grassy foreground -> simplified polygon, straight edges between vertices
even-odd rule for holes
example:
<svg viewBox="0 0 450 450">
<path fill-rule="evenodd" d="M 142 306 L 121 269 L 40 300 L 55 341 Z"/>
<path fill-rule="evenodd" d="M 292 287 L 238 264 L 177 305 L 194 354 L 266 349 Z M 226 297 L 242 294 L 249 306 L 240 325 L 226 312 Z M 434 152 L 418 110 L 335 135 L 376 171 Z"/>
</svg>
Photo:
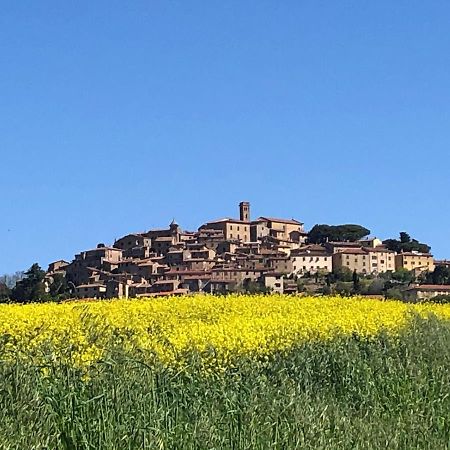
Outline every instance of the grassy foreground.
<svg viewBox="0 0 450 450">
<path fill-rule="evenodd" d="M 22 349 L 13 356 L 11 336 L 4 333 L 0 350 L 0 449 L 311 449 L 450 449 L 450 322 L 444 318 L 416 315 L 394 333 L 388 329 L 380 329 L 370 334 L 355 331 L 330 335 L 325 339 L 300 339 L 289 346 L 267 352 L 240 352 L 229 366 L 216 371 L 207 370 L 214 349 L 190 349 L 183 353 L 184 364 L 180 367 L 149 358 L 148 349 L 128 345 L 129 341 L 111 339 L 103 344 L 101 357 L 83 366 L 73 363 L 70 352 L 79 353 L 76 346 L 66 346 L 66 357 L 56 357 L 60 340 L 39 344 L 27 358 Z"/>
</svg>

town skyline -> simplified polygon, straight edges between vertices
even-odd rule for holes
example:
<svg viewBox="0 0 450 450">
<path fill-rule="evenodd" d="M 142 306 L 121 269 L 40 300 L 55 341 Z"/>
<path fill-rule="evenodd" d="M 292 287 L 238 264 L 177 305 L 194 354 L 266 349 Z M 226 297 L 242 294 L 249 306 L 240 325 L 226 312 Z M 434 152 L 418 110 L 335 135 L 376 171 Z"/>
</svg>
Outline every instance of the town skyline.
<svg viewBox="0 0 450 450">
<path fill-rule="evenodd" d="M 436 259 L 427 243 L 421 242 L 405 231 L 399 232 L 399 237 L 382 240 L 371 234 L 371 230 L 359 224 L 346 224 L 336 225 L 318 224 L 308 231 L 299 219 L 267 216 L 252 216 L 251 202 L 241 201 L 238 205 L 238 215 L 207 220 L 195 230 L 184 230 L 174 218 L 165 228 L 150 229 L 142 232 L 129 232 L 111 243 L 102 241 L 92 248 L 86 248 L 67 259 L 58 259 L 50 263 L 45 271 L 36 263 L 21 277 L 0 279 L 2 297 L 22 301 L 77 298 L 130 298 L 181 295 L 197 293 L 226 294 L 236 292 L 327 295 L 331 293 L 343 295 L 374 295 L 413 301 L 447 294 L 450 290 L 450 261 Z"/>
<path fill-rule="evenodd" d="M 140 230 L 134 229 L 126 229 L 110 238 L 104 238 L 104 236 L 88 236 L 83 245 L 79 248 L 74 248 L 71 253 L 69 249 L 60 259 L 64 260 L 69 259 L 76 253 L 88 248 L 94 248 L 100 242 L 110 245 L 122 235 L 132 233 L 144 233 L 151 229 L 163 228 L 174 219 L 179 224 L 184 231 L 196 231 L 202 223 L 192 226 L 184 226 L 183 221 L 178 219 L 176 214 L 168 215 L 168 220 L 164 223 L 154 223 Z M 49 263 L 59 258 L 58 257 L 57 249 L 53 254 L 57 257 L 42 259 L 37 255 L 28 259 L 28 265 L 26 264 L 21 267 L 13 267 L 8 270 L 0 270 L 0 275 L 12 274 L 19 271 L 23 271 L 30 267 L 33 263 L 37 262 L 43 267 L 47 267 Z M 362 221 L 343 221 L 338 223 L 324 222 L 303 221 L 302 218 L 287 215 L 286 218 L 297 218 L 303 222 L 308 232 L 314 225 L 323 224 L 333 225 L 354 224 L 368 226 Z M 378 238 L 382 240 L 390 238 L 397 238 L 401 231 L 409 232 L 409 229 L 399 230 L 391 234 L 383 235 L 377 232 L 369 226 L 370 232 L 370 236 Z M 438 250 L 436 251 L 433 242 L 428 242 L 423 239 L 418 239 L 428 243 L 431 247 L 431 251 L 437 259 L 447 259 L 447 256 Z M 234 217 L 232 211 L 228 207 L 226 211 L 230 212 L 230 215 L 217 216 L 215 220 L 219 220 L 225 218 L 236 218 L 236 205 L 234 205 Z M 268 209 L 257 205 L 255 209 L 252 202 L 252 211 L 255 210 L 257 215 L 262 211 Z M 415 237 L 420 237 L 420 235 L 414 234 Z M 186 223 L 194 222 L 191 220 Z M 307 226 L 308 222 L 312 225 Z M 207 222 L 206 219 L 203 223 Z"/>
</svg>

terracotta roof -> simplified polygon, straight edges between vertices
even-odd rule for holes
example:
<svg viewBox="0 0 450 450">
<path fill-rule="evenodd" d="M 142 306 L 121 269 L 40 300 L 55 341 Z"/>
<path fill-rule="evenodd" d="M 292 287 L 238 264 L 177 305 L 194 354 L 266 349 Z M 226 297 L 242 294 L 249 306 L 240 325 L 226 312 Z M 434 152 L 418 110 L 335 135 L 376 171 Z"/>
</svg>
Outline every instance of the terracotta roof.
<svg viewBox="0 0 450 450">
<path fill-rule="evenodd" d="M 362 246 L 360 242 L 354 242 L 336 241 L 331 241 L 326 243 L 326 244 L 334 247 L 360 247 Z"/>
<path fill-rule="evenodd" d="M 411 252 L 401 252 L 403 253 L 399 253 L 398 256 L 409 256 L 426 257 L 433 257 L 433 255 L 429 253 Z"/>
<path fill-rule="evenodd" d="M 182 270 L 178 271 L 174 270 L 166 271 L 164 275 L 189 275 L 196 275 L 209 274 L 212 272 L 210 271 L 202 271 Z"/>
<path fill-rule="evenodd" d="M 304 251 L 302 252 L 291 252 L 291 256 L 294 257 L 303 257 L 307 256 L 316 257 L 332 257 L 332 254 L 327 252 L 317 251 Z"/>
<path fill-rule="evenodd" d="M 359 254 L 366 255 L 366 251 L 361 248 L 353 248 L 349 249 L 345 249 L 337 253 L 335 253 L 335 255 L 346 254 Z"/>
<path fill-rule="evenodd" d="M 218 220 L 211 221 L 205 222 L 207 223 L 201 226 L 204 227 L 205 225 L 219 223 L 229 222 L 246 224 L 250 224 L 250 222 L 248 221 L 244 221 L 227 217 L 227 218 L 218 219 Z"/>
<path fill-rule="evenodd" d="M 156 281 L 151 285 L 157 285 L 170 284 L 168 283 L 174 284 L 178 282 L 175 280 L 158 280 L 160 281 Z"/>
<path fill-rule="evenodd" d="M 81 252 L 81 253 L 85 253 L 97 251 L 106 250 L 111 250 L 120 252 L 124 252 L 122 251 L 124 250 L 113 247 L 106 246 L 102 247 L 99 247 Z"/>
<path fill-rule="evenodd" d="M 385 247 L 374 247 L 376 248 L 365 247 L 364 250 L 365 251 L 369 253 L 375 253 L 373 252 L 384 253 L 391 253 L 391 254 L 395 253 L 394 251 L 390 250 L 389 250 Z"/>
<path fill-rule="evenodd" d="M 303 225 L 303 223 L 298 221 L 294 219 L 286 219 L 269 217 L 265 217 L 261 216 L 255 222 L 267 221 L 283 223 L 290 224 L 299 225 Z"/>
<path fill-rule="evenodd" d="M 427 285 L 421 285 L 412 287 L 406 290 L 408 290 L 408 291 L 412 290 L 423 291 L 449 291 L 450 293 L 450 285 L 434 285 L 431 284 Z"/>
<path fill-rule="evenodd" d="M 189 280 L 204 279 L 208 279 L 212 278 L 208 275 L 195 275 L 197 276 L 192 275 L 190 276 L 188 276 L 184 277 L 184 280 Z"/>
<path fill-rule="evenodd" d="M 126 238 L 133 237 L 143 237 L 143 233 L 131 233 L 126 235 L 125 235 L 116 240 L 115 242 L 117 242 Z"/>
<path fill-rule="evenodd" d="M 267 269 L 263 269 L 243 268 L 238 268 L 229 267 L 225 268 L 214 268 L 213 267 L 212 272 L 263 272 L 267 271 Z"/>
</svg>

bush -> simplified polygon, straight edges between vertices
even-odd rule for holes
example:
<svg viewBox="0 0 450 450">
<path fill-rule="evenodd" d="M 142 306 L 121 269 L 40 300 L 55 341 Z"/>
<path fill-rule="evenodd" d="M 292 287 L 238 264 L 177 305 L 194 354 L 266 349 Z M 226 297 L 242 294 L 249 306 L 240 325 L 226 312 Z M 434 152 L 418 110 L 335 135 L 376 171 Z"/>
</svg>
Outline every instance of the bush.
<svg viewBox="0 0 450 450">
<path fill-rule="evenodd" d="M 426 301 L 430 302 L 443 304 L 450 303 L 450 295 L 438 295 Z"/>
</svg>

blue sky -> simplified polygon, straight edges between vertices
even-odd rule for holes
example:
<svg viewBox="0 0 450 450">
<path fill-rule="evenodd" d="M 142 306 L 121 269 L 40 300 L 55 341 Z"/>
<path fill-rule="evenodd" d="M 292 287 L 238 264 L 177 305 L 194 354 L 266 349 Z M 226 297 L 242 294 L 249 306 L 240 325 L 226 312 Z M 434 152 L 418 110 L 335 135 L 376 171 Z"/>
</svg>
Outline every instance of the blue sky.
<svg viewBox="0 0 450 450">
<path fill-rule="evenodd" d="M 265 215 L 291 217 L 304 221 L 308 229 L 316 223 L 362 223 L 380 238 L 395 237 L 401 229 L 430 244 L 436 257 L 450 257 L 450 212 L 448 206 L 450 151 L 450 2 L 446 1 L 247 1 L 66 1 L 1 1 L 0 26 L 0 193 L 0 274 L 28 268 L 35 260 L 46 266 L 51 260 L 72 258 L 75 253 L 130 232 L 165 226 L 174 218 L 186 229 L 194 229 L 208 219 L 236 215 L 239 200 L 250 200 L 253 216 Z"/>
</svg>

